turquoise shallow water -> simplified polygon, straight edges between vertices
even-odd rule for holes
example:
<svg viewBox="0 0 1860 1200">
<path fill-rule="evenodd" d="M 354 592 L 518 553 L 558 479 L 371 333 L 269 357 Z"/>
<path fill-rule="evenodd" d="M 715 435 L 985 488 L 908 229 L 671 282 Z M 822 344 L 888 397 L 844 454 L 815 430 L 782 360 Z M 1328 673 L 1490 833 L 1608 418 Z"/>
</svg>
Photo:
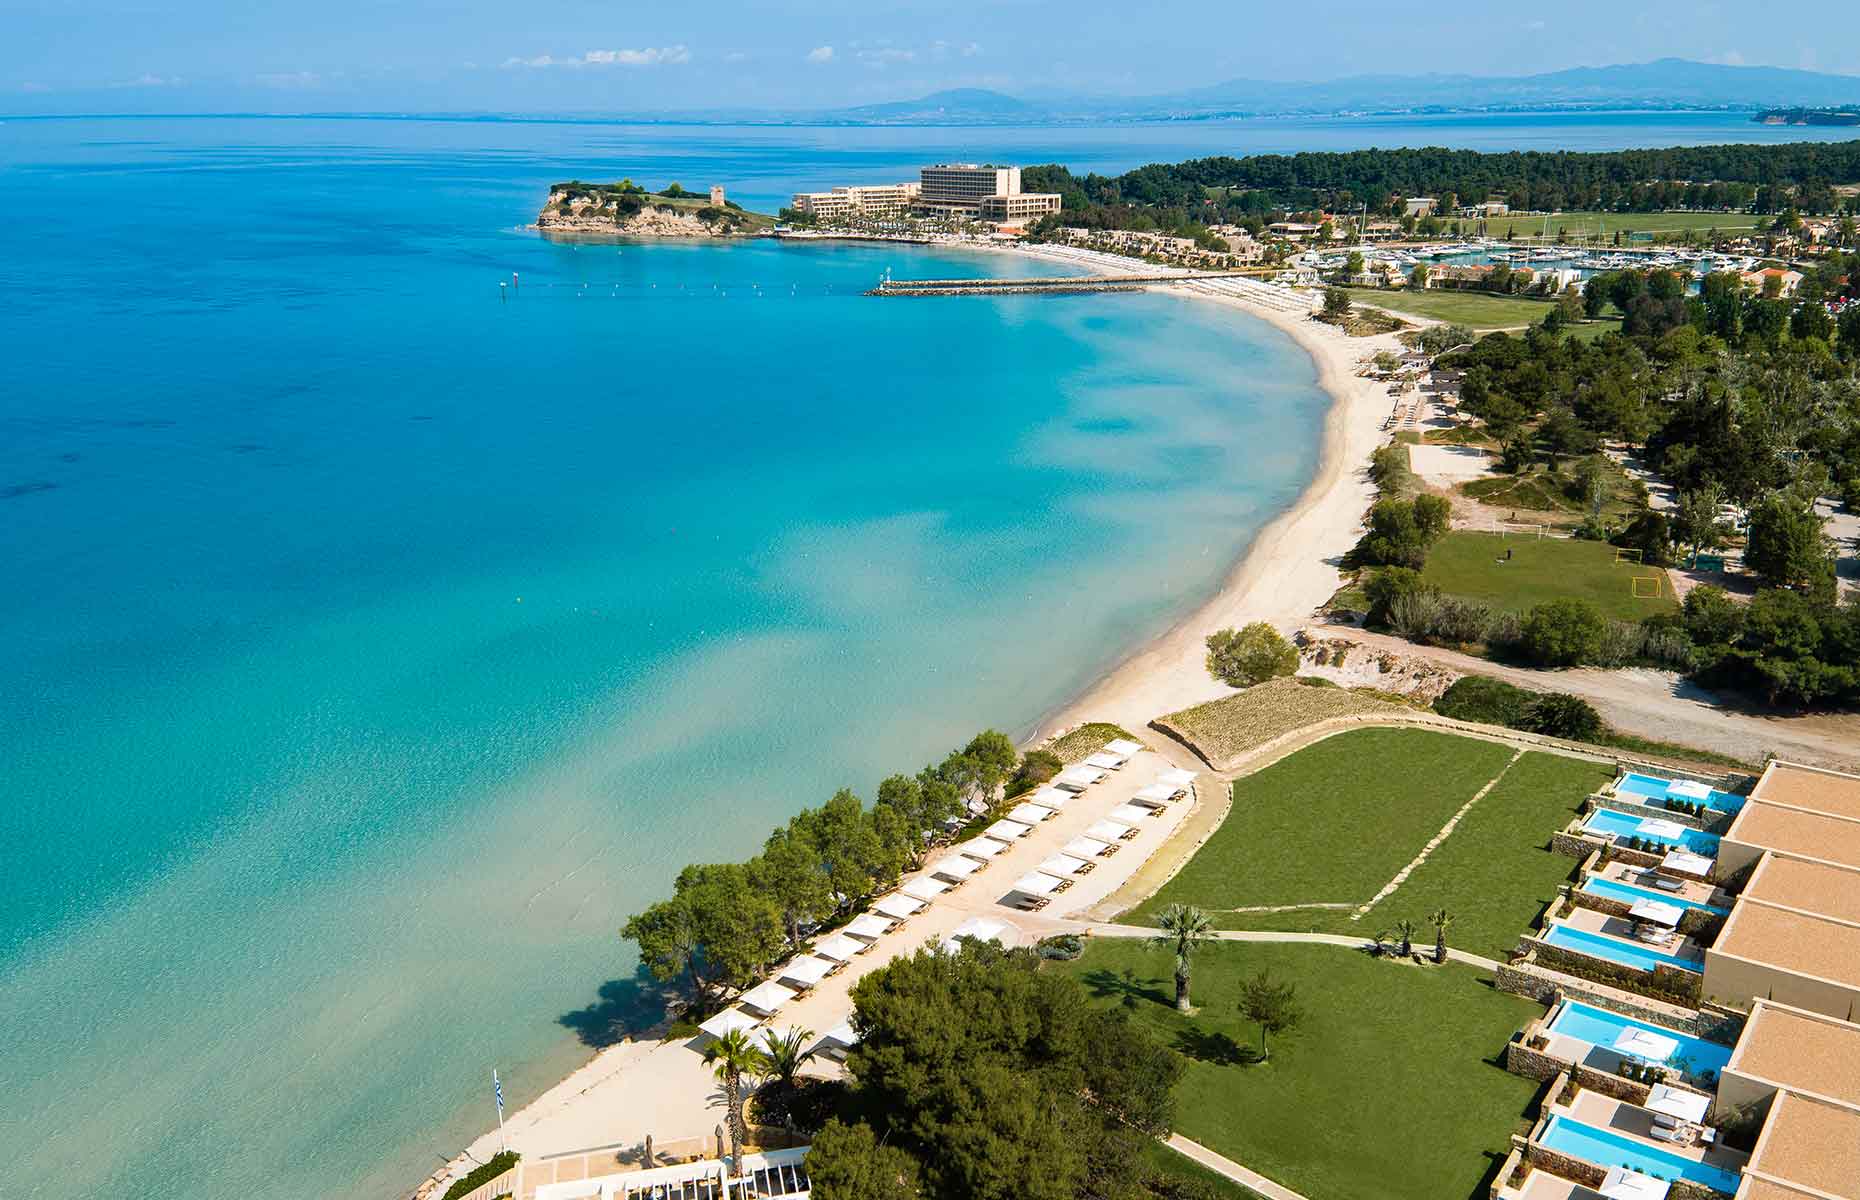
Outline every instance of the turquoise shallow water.
<svg viewBox="0 0 1860 1200">
<path fill-rule="evenodd" d="M 1019 731 L 1216 586 L 1236 554 L 1309 478 L 1324 407 L 1309 360 L 1281 335 L 1229 312 L 1151 296 L 876 302 L 855 295 L 882 273 L 1027 272 L 1024 262 L 885 248 L 555 246 L 519 230 L 558 177 L 722 182 L 759 208 L 798 188 L 893 174 L 964 152 L 1109 170 L 1198 153 L 1359 144 L 1657 144 L 1722 136 L 1720 124 L 1637 116 L 1617 121 L 1338 123 L 1092 130 L 706 130 L 366 121 L 12 121 L 0 125 L 0 648 L 0 1127 L 9 1196 L 135 1195 L 210 1200 L 398 1193 L 492 1120 L 486 1078 L 499 1065 L 513 1104 L 554 1082 L 635 999 L 617 926 L 689 859 L 740 857 L 794 808 L 928 760 L 985 723 Z"/>
<path fill-rule="evenodd" d="M 858 247 L 553 245 L 520 230 L 554 177 L 623 169 L 661 182 L 674 171 L 459 147 L 455 129 L 342 124 L 311 146 L 296 123 L 94 123 L 29 126 L 0 177 L 6 316 L 0 358 L 0 553 L 8 565 L 0 643 L 5 869 L 0 871 L 1 1143 L 10 1148 L 8 1194 L 228 1197 L 394 1194 L 491 1120 L 486 1078 L 496 1064 L 518 1104 L 587 1053 L 580 1035 L 621 1009 L 631 954 L 614 930 L 686 861 L 742 856 L 794 808 L 924 763 L 983 724 L 1019 730 L 1212 588 L 1251 535 L 1308 479 L 1324 406 L 1309 360 L 1282 336 L 1220 310 L 1149 296 L 881 302 L 857 295 L 882 273 L 1026 272 L 1017 260 Z"/>
</svg>

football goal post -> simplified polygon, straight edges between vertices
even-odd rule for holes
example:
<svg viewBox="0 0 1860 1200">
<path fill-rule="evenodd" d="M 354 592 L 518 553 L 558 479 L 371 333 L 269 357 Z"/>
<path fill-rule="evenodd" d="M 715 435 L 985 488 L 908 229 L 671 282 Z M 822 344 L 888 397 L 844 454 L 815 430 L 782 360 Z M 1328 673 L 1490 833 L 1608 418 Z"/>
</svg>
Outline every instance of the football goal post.
<svg viewBox="0 0 1860 1200">
<path fill-rule="evenodd" d="M 1630 579 L 1633 598 L 1641 599 L 1659 599 L 1663 593 L 1662 581 L 1660 576 L 1637 576 Z"/>
</svg>

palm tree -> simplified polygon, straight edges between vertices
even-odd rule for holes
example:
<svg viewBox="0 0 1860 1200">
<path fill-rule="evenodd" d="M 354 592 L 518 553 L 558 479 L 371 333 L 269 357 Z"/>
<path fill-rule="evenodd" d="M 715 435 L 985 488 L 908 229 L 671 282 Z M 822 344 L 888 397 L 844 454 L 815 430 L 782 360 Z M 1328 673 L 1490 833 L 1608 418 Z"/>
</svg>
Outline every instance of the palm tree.
<svg viewBox="0 0 1860 1200">
<path fill-rule="evenodd" d="M 1445 963 L 1447 956 L 1446 931 L 1454 921 L 1454 916 L 1444 908 L 1438 908 L 1430 915 L 1429 920 L 1434 926 L 1436 930 L 1434 957 L 1436 964 Z"/>
<path fill-rule="evenodd" d="M 766 1076 L 784 1089 L 792 1089 L 801 1070 L 815 1055 L 815 1050 L 807 1048 L 814 1035 L 812 1031 L 795 1026 L 779 1035 L 772 1030 L 766 1031 L 764 1052 Z"/>
<path fill-rule="evenodd" d="M 1412 941 L 1417 929 L 1416 923 L 1410 919 L 1404 918 L 1395 923 L 1394 932 L 1399 941 L 1399 955 L 1405 958 L 1410 956 L 1412 952 Z"/>
<path fill-rule="evenodd" d="M 1198 907 L 1176 903 L 1171 905 L 1157 916 L 1157 926 L 1162 932 L 1152 940 L 1155 944 L 1173 950 L 1175 958 L 1176 1009 L 1183 1012 L 1190 1012 L 1190 982 L 1191 958 L 1196 945 L 1210 937 L 1211 921 L 1207 914 Z"/>
<path fill-rule="evenodd" d="M 761 1075 L 767 1068 L 767 1057 L 743 1029 L 733 1029 L 712 1042 L 705 1050 L 705 1062 L 712 1064 L 716 1078 L 723 1084 L 727 1109 L 727 1123 L 732 1145 L 732 1160 L 740 1163 L 743 1145 L 747 1139 L 747 1130 L 743 1112 L 743 1081 L 745 1076 L 753 1077 Z"/>
</svg>

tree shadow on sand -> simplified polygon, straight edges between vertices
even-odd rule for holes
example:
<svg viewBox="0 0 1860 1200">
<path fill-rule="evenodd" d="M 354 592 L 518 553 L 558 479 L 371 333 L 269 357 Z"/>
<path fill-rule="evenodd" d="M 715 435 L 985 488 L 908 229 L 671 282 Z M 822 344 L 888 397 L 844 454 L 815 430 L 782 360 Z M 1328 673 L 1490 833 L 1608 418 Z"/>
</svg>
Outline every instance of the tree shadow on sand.
<svg viewBox="0 0 1860 1200">
<path fill-rule="evenodd" d="M 1100 999 L 1117 998 L 1123 1007 L 1134 1008 L 1146 1001 L 1172 1006 L 1174 997 L 1152 981 L 1140 979 L 1129 969 L 1117 973 L 1104 967 L 1087 972 L 1081 979 L 1093 997 Z"/>
<path fill-rule="evenodd" d="M 609 980 L 599 986 L 596 1000 L 584 1008 L 560 1015 L 556 1023 L 572 1032 L 583 1045 L 596 1049 L 611 1046 L 630 1036 L 638 1036 L 666 1022 L 668 1003 L 676 993 L 657 980 L 642 966 L 630 978 Z"/>
</svg>

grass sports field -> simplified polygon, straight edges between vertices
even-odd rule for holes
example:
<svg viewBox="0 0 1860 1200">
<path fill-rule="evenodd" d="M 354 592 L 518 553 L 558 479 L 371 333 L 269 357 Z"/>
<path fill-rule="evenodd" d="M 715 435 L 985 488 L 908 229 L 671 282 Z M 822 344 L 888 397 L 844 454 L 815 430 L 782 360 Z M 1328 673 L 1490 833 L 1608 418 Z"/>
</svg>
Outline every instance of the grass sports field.
<svg viewBox="0 0 1860 1200">
<path fill-rule="evenodd" d="M 1588 599 L 1609 617 L 1631 621 L 1676 609 L 1677 603 L 1662 571 L 1615 560 L 1616 548 L 1606 543 L 1518 534 L 1503 535 L 1454 530 L 1443 537 L 1429 552 L 1422 576 L 1447 594 L 1488 604 L 1495 608 L 1520 612 L 1547 600 L 1569 597 Z"/>
<path fill-rule="evenodd" d="M 1080 977 L 1099 1004 L 1118 1007 L 1187 1056 L 1187 1071 L 1177 1090 L 1177 1131 L 1315 1200 L 1457 1200 L 1475 1195 L 1509 1148 L 1508 1139 L 1532 1106 L 1539 1083 L 1508 1074 L 1492 1061 L 1515 1030 L 1542 1006 L 1493 990 L 1476 970 L 1466 967 L 1423 968 L 1376 961 L 1355 950 L 1327 946 L 1215 943 L 1202 946 L 1194 958 L 1192 1017 L 1174 1011 L 1170 953 L 1138 940 L 1098 938 L 1067 969 Z M 1303 1023 L 1274 1040 L 1268 1062 L 1243 1065 L 1238 1049 L 1258 1046 L 1258 1028 L 1237 1014 L 1238 986 L 1261 971 L 1294 985 Z"/>
<path fill-rule="evenodd" d="M 1550 301 L 1488 294 L 1475 291 L 1431 290 L 1415 292 L 1354 288 L 1349 290 L 1355 303 L 1393 313 L 1466 326 L 1478 333 L 1502 329 L 1514 330 L 1541 322 L 1552 306 Z M 1621 328 L 1618 316 L 1569 326 L 1571 336 L 1590 339 Z"/>
<path fill-rule="evenodd" d="M 1518 757 L 1512 747 L 1451 734 L 1411 729 L 1364 729 L 1329 737 L 1235 783 L 1232 809 L 1219 829 L 1159 892 L 1121 920 L 1144 924 L 1172 902 L 1193 904 L 1208 910 L 1216 927 L 1372 935 L 1405 918 L 1422 927 L 1418 939 L 1432 946 L 1428 915 L 1443 906 L 1453 917 L 1448 944 L 1483 956 L 1502 957 L 1571 873 L 1574 861 L 1546 849 L 1550 835 L 1574 817 L 1583 799 L 1613 775 L 1607 766 L 1534 750 Z M 1475 796 L 1449 835 L 1387 896 L 1377 896 Z M 1372 786 L 1365 786 L 1364 763 L 1376 763 Z"/>
</svg>

